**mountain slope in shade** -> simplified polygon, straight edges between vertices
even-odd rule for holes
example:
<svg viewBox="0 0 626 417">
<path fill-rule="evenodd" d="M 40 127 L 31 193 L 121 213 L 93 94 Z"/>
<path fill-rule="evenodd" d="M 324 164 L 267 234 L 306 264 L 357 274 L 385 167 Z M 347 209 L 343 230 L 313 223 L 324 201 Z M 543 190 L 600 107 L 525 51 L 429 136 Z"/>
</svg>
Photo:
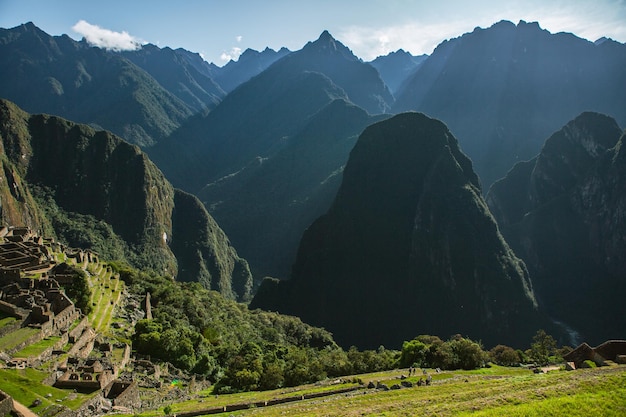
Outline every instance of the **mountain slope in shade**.
<svg viewBox="0 0 626 417">
<path fill-rule="evenodd" d="M 169 48 L 159 48 L 154 45 L 148 44 L 135 51 L 122 52 L 121 55 L 128 59 L 151 75 L 159 84 L 186 104 L 192 111 L 197 112 L 214 108 L 223 98 L 226 94 L 222 88 L 202 69 L 192 64 L 191 55 Z"/>
<path fill-rule="evenodd" d="M 459 333 L 481 340 L 488 345 L 494 343 L 522 344 L 544 323 L 537 312 L 532 288 L 524 263 L 514 255 L 503 239 L 482 197 L 478 179 L 472 169 L 470 160 L 460 151 L 456 140 L 443 123 L 418 113 L 405 113 L 369 126 L 361 135 L 351 154 L 344 172 L 343 181 L 330 210 L 311 225 L 303 235 L 291 280 L 281 282 L 265 279 L 250 306 L 297 315 L 304 320 L 328 328 L 342 345 L 366 347 L 398 345 L 420 334 L 449 335 Z"/>
<path fill-rule="evenodd" d="M 230 92 L 240 85 L 262 72 L 275 62 L 291 52 L 286 48 L 282 48 L 277 51 L 267 48 L 261 52 L 250 49 L 246 49 L 239 57 L 237 61 L 230 61 L 221 68 L 217 67 L 214 72 L 214 78 L 226 92 Z"/>
<path fill-rule="evenodd" d="M 530 161 L 517 164 L 506 177 L 494 184 L 488 193 L 487 200 L 508 242 L 525 261 L 533 277 L 536 294 L 551 315 L 576 330 L 591 343 L 599 343 L 603 340 L 620 337 L 626 327 L 626 314 L 622 298 L 626 285 L 626 163 L 623 144 L 625 139 L 615 120 L 605 115 L 587 112 L 580 115 L 547 139 L 539 155 Z"/>
<path fill-rule="evenodd" d="M 86 42 L 77 42 L 66 36 L 50 36 L 30 23 L 10 29 L 0 29 L 0 86 L 0 96 L 13 101 L 28 112 L 56 114 L 69 119 L 105 128 L 140 146 L 148 146 L 168 135 L 193 113 L 190 108 L 160 85 L 144 71 L 120 55 L 89 46 Z"/>
<path fill-rule="evenodd" d="M 126 259 L 136 266 L 172 275 L 184 280 L 196 280 L 198 276 L 206 287 L 219 291 L 227 297 L 242 299 L 249 297 L 252 280 L 246 261 L 238 257 L 224 234 L 195 197 L 179 195 L 153 163 L 138 148 L 105 131 L 100 131 L 53 116 L 27 114 L 9 101 L 0 100 L 0 137 L 2 142 L 0 191 L 3 223 L 25 226 L 52 234 L 71 246 L 95 249 L 106 259 Z M 198 275 L 190 273 L 199 270 L 204 272 Z"/>
<path fill-rule="evenodd" d="M 343 168 L 358 136 L 366 126 L 380 120 L 383 116 L 370 116 L 362 109 L 341 99 L 336 99 L 312 116 L 308 124 L 299 132 L 272 158 L 256 160 L 234 175 L 230 175 L 208 185 L 198 192 L 198 196 L 206 205 L 242 255 L 250 262 L 255 276 L 288 277 L 302 233 L 315 219 L 327 211 L 339 187 Z"/>
<path fill-rule="evenodd" d="M 582 112 L 592 110 L 614 116 L 621 125 L 626 124 L 626 97 L 622 92 L 626 90 L 626 46 L 610 40 L 597 45 L 568 33 L 553 34 L 541 29 L 537 23 L 521 22 L 517 25 L 503 20 L 487 29 L 476 28 L 473 32 L 440 44 L 397 95 L 394 111 L 416 110 L 424 112 L 445 122 L 459 139 L 463 149 L 472 160 L 483 184 L 487 187 L 500 178 L 517 162 L 530 159 L 538 153 L 545 138 Z"/>
<path fill-rule="evenodd" d="M 174 185 L 191 193 L 196 193 L 205 186 L 222 178 L 236 173 L 259 158 L 265 159 L 274 155 L 288 143 L 292 137 L 304 127 L 312 116 L 334 99 L 346 98 L 345 93 L 322 74 L 310 72 L 277 72 L 269 69 L 230 93 L 216 108 L 205 116 L 201 115 L 192 118 L 169 138 L 148 151 L 153 159 Z"/>
<path fill-rule="evenodd" d="M 428 57 L 427 55 L 414 56 L 400 48 L 398 51 L 392 52 L 385 56 L 380 56 L 369 63 L 377 69 L 381 77 L 392 93 L 395 95 L 401 87 L 407 80 Z"/>
<path fill-rule="evenodd" d="M 335 40 L 329 32 L 324 31 L 316 41 L 307 43 L 302 49 L 287 56 L 277 64 L 284 67 L 289 66 L 293 72 L 297 67 L 302 71 L 315 71 L 324 74 L 345 91 L 351 101 L 371 114 L 388 113 L 394 101 L 393 97 L 375 69 L 370 65 L 364 63 L 339 41 Z"/>
</svg>

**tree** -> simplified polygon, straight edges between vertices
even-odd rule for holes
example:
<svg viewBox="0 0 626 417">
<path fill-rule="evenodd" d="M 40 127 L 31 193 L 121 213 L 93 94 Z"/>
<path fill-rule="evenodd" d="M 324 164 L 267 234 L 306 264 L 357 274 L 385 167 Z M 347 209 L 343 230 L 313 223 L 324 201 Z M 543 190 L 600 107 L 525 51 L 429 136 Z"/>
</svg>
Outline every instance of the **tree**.
<svg viewBox="0 0 626 417">
<path fill-rule="evenodd" d="M 399 363 L 400 367 L 409 367 L 413 366 L 420 367 L 422 366 L 426 356 L 427 349 L 428 349 L 427 345 L 423 343 L 416 339 L 412 339 L 414 340 L 404 342 L 402 347 L 400 360 Z"/>
<path fill-rule="evenodd" d="M 479 343 L 465 338 L 462 338 L 448 342 L 452 345 L 453 352 L 454 351 L 458 360 L 457 366 L 465 370 L 469 370 L 479 368 L 485 364 L 487 357 L 486 353 L 482 349 Z"/>
<path fill-rule="evenodd" d="M 517 366 L 520 364 L 521 360 L 519 353 L 511 347 L 504 345 L 498 345 L 490 350 L 489 355 L 491 360 L 495 363 L 499 365 L 506 366 Z"/>
<path fill-rule="evenodd" d="M 555 355 L 557 346 L 556 340 L 552 336 L 548 334 L 542 329 L 537 331 L 537 332 L 533 338 L 533 343 L 531 344 L 530 355 L 532 360 L 541 365 L 549 364 L 550 360 L 550 356 Z"/>
</svg>

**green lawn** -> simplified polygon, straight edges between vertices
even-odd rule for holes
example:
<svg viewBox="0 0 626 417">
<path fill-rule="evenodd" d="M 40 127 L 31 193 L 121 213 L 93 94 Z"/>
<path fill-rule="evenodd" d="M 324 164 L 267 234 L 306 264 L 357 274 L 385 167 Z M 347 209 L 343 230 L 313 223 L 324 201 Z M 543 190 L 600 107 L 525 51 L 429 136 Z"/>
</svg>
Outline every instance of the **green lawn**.
<svg viewBox="0 0 626 417">
<path fill-rule="evenodd" d="M 1 329 L 6 326 L 8 326 L 14 324 L 17 320 L 17 318 L 9 316 L 7 316 L 0 312 L 0 329 Z"/>
<path fill-rule="evenodd" d="M 44 352 L 47 349 L 51 347 L 62 338 L 54 336 L 46 338 L 34 344 L 28 346 L 21 350 L 17 352 L 12 356 L 16 357 L 22 357 L 37 356 Z"/>
<path fill-rule="evenodd" d="M 438 374 L 433 372 L 433 385 L 386 391 L 371 390 L 363 388 L 353 392 L 284 404 L 270 407 L 255 407 L 242 411 L 223 413 L 229 416 L 315 416 L 323 415 L 342 416 L 462 416 L 572 416 L 577 417 L 600 416 L 626 416 L 626 365 L 574 371 L 553 371 L 546 374 L 534 374 L 527 369 L 494 367 L 475 371 L 446 371 Z M 214 396 L 204 393 L 204 398 L 171 405 L 172 413 L 190 410 L 242 403 L 246 403 L 304 394 L 317 389 L 331 389 L 347 385 L 324 387 L 312 386 L 261 392 Z M 366 383 L 370 381 L 384 381 L 389 386 L 401 381 L 397 378 L 403 372 L 396 371 L 358 376 Z M 140 415 L 146 416 L 163 415 L 163 408 Z"/>
<path fill-rule="evenodd" d="M 19 329 L 4 336 L 0 338 L 0 350 L 9 351 L 27 340 L 31 337 L 39 333 L 40 330 L 33 328 L 28 327 L 24 327 Z"/>
<path fill-rule="evenodd" d="M 39 415 L 44 415 L 44 410 L 53 406 L 62 405 L 72 409 L 76 409 L 84 402 L 96 394 L 87 394 L 74 393 L 73 390 L 62 390 L 41 383 L 49 374 L 45 372 L 38 371 L 31 368 L 22 370 L 6 369 L 0 369 L 0 388 L 5 392 L 27 407 L 32 404 L 34 400 L 38 399 L 43 402 L 38 406 L 30 409 L 35 413 Z"/>
</svg>

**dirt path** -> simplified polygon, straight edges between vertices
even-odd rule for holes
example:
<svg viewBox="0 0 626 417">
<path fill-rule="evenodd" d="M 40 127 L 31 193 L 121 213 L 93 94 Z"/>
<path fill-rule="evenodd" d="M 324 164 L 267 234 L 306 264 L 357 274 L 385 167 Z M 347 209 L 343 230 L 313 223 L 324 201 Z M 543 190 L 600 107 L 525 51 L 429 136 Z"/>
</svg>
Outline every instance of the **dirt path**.
<svg viewBox="0 0 626 417">
<path fill-rule="evenodd" d="M 15 411 L 16 411 L 20 414 L 25 417 L 39 417 L 38 415 L 34 413 L 28 408 L 22 404 L 13 399 L 14 407 Z"/>
</svg>

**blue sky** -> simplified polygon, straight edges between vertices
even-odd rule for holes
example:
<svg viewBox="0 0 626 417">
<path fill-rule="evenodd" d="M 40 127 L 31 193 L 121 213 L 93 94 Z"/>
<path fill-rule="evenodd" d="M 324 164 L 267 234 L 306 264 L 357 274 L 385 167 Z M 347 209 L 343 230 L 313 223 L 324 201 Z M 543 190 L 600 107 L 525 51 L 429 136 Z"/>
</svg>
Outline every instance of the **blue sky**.
<svg viewBox="0 0 626 417">
<path fill-rule="evenodd" d="M 430 53 L 443 40 L 459 36 L 478 27 L 488 27 L 502 19 L 513 21 L 538 21 L 541 27 L 554 33 L 564 31 L 592 41 L 602 36 L 610 37 L 620 42 L 626 42 L 626 0 L 499 0 L 466 1 L 427 0 L 361 0 L 357 1 L 325 0 L 310 1 L 284 0 L 166 0 L 111 0 L 103 1 L 81 0 L 0 0 L 0 27 L 9 28 L 31 21 L 51 35 L 67 34 L 78 41 L 84 36 L 96 43 L 110 47 L 129 47 L 148 42 L 160 46 L 181 47 L 200 54 L 208 61 L 221 66 L 247 48 L 261 50 L 267 47 L 278 49 L 283 46 L 293 50 L 301 49 L 308 41 L 315 40 L 325 29 L 365 61 L 401 48 L 415 54 Z"/>
</svg>

